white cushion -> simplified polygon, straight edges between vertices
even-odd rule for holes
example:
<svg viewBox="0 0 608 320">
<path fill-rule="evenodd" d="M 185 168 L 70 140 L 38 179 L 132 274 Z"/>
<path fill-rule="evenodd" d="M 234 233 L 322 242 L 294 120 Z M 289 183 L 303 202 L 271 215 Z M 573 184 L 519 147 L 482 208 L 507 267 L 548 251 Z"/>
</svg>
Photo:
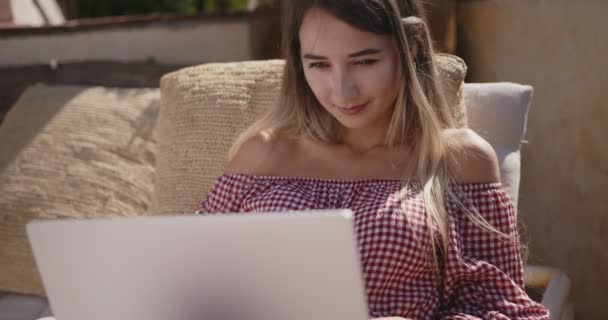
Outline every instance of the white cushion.
<svg viewBox="0 0 608 320">
<path fill-rule="evenodd" d="M 0 319 L 29 320 L 33 320 L 51 315 L 51 314 L 48 302 L 45 298 L 29 295 L 22 295 L 9 293 L 0 296 Z"/>
<path fill-rule="evenodd" d="M 494 148 L 497 154 L 500 166 L 503 185 L 517 208 L 520 177 L 520 149 L 525 133 L 528 111 L 533 91 L 531 86 L 504 82 L 500 83 L 465 83 L 464 88 L 464 101 L 467 111 L 469 127 L 486 139 Z"/>
</svg>

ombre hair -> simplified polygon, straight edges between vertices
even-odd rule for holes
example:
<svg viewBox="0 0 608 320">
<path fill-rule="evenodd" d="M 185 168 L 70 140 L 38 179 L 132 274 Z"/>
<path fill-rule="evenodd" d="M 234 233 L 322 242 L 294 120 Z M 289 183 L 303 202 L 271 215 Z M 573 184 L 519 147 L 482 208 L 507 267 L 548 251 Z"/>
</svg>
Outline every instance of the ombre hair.
<svg viewBox="0 0 608 320">
<path fill-rule="evenodd" d="M 422 188 L 427 214 L 428 233 L 435 252 L 435 263 L 447 247 L 448 237 L 447 213 L 444 198 L 449 184 L 453 182 L 449 169 L 442 131 L 455 125 L 445 99 L 437 71 L 433 48 L 422 4 L 417 0 L 284 0 L 282 45 L 285 61 L 283 81 L 278 100 L 263 116 L 237 138 L 229 153 L 229 159 L 232 159 L 242 144 L 251 137 L 263 132 L 271 134 L 278 133 L 291 137 L 304 137 L 327 143 L 340 143 L 340 125 L 334 117 L 322 107 L 306 81 L 301 58 L 299 32 L 305 13 L 312 8 L 321 9 L 356 28 L 379 35 L 390 35 L 398 51 L 401 82 L 390 122 L 384 140 L 384 146 L 390 149 L 399 146 L 406 146 L 411 152 L 415 170 L 414 177 L 404 172 L 403 181 L 417 180 Z M 439 230 L 439 239 L 435 236 L 434 225 Z M 495 229 L 483 222 L 490 229 Z"/>
</svg>

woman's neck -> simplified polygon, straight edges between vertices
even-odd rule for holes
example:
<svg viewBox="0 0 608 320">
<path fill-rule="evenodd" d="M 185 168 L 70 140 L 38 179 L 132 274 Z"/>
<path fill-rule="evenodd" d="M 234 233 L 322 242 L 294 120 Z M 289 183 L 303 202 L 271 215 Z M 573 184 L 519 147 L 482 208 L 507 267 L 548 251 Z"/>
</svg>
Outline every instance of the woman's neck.
<svg viewBox="0 0 608 320">
<path fill-rule="evenodd" d="M 386 132 L 387 131 L 385 126 L 378 126 L 374 128 L 359 128 L 355 129 L 343 128 L 340 134 L 340 140 L 339 144 L 350 150 L 353 154 L 364 155 L 371 151 L 377 150 L 380 148 L 384 148 L 385 144 Z"/>
</svg>

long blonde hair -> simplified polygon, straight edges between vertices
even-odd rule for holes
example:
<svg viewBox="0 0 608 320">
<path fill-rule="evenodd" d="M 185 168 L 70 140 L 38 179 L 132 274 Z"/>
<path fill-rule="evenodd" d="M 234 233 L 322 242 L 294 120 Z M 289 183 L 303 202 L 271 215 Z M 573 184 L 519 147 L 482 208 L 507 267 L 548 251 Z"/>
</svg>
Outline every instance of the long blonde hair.
<svg viewBox="0 0 608 320">
<path fill-rule="evenodd" d="M 385 147 L 390 148 L 406 144 L 414 154 L 415 178 L 420 183 L 427 212 L 427 222 L 431 243 L 434 249 L 436 264 L 439 255 L 448 247 L 448 224 L 444 197 L 446 189 L 452 180 L 447 161 L 442 131 L 455 125 L 447 106 L 436 67 L 433 48 L 422 6 L 418 0 L 285 0 L 284 4 L 283 39 L 283 51 L 285 59 L 284 76 L 278 101 L 264 115 L 237 138 L 229 153 L 229 159 L 232 159 L 244 141 L 261 132 L 268 130 L 275 130 L 289 136 L 304 136 L 326 143 L 338 143 L 340 126 L 336 119 L 321 106 L 306 81 L 300 55 L 299 29 L 305 12 L 312 7 L 320 8 L 359 29 L 378 34 L 393 36 L 399 54 L 402 79 L 392 116 L 384 141 Z M 441 238 L 437 240 L 433 226 L 437 227 Z"/>
</svg>

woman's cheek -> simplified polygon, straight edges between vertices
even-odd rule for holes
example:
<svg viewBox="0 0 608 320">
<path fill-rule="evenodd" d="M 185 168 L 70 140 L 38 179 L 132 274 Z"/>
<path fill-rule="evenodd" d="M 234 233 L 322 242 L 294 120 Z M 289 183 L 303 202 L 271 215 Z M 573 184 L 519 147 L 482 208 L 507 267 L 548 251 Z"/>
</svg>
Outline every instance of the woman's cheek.
<svg viewBox="0 0 608 320">
<path fill-rule="evenodd" d="M 397 72 L 396 67 L 393 63 L 385 63 L 380 66 L 377 71 L 377 75 L 376 75 L 378 79 L 382 79 L 384 83 L 393 81 L 397 78 L 396 77 Z"/>
<path fill-rule="evenodd" d="M 369 72 L 360 73 L 357 80 L 358 86 L 361 94 L 366 96 L 367 95 L 376 95 L 381 92 L 383 87 L 386 86 L 388 79 L 386 76 L 385 71 L 378 68 L 373 68 L 376 70 L 369 70 Z"/>
<path fill-rule="evenodd" d="M 325 99 L 326 91 L 328 90 L 328 86 L 319 75 L 308 74 L 310 75 L 306 75 L 306 78 L 309 86 L 318 100 L 319 100 L 322 104 Z"/>
<path fill-rule="evenodd" d="M 390 63 L 386 63 L 378 69 L 375 77 L 378 81 L 375 82 L 376 87 L 374 88 L 375 92 L 380 93 L 387 98 L 388 95 L 393 95 L 398 81 L 398 72 L 395 65 Z"/>
</svg>

